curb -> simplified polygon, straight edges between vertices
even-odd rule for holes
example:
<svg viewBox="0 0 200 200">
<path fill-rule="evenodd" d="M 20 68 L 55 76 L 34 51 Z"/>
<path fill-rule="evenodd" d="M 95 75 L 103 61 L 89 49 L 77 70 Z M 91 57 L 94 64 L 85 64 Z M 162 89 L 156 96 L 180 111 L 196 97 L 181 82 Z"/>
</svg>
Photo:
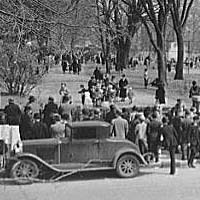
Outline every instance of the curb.
<svg viewBox="0 0 200 200">
<path fill-rule="evenodd" d="M 156 163 L 151 163 L 145 167 L 148 168 L 170 168 L 170 160 L 162 160 Z M 176 168 L 188 168 L 188 166 L 187 161 L 178 161 L 176 160 L 175 162 Z"/>
<path fill-rule="evenodd" d="M 152 168 L 170 168 L 170 158 L 160 158 L 160 161 L 156 163 L 153 163 L 149 165 Z M 188 161 L 186 160 L 175 159 L 175 164 L 176 168 L 188 168 Z M 195 159 L 194 160 L 194 164 L 200 164 L 200 161 Z"/>
</svg>

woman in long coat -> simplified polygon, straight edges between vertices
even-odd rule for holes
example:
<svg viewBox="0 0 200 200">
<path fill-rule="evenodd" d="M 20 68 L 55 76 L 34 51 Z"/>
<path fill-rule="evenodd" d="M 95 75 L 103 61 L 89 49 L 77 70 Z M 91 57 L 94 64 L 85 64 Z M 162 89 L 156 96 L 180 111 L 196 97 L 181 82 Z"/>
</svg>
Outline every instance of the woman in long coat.
<svg viewBox="0 0 200 200">
<path fill-rule="evenodd" d="M 156 102 L 158 102 L 160 104 L 165 104 L 165 91 L 164 86 L 161 82 L 158 86 L 158 90 L 157 88 L 155 96 Z"/>
<path fill-rule="evenodd" d="M 120 94 L 119 95 L 121 99 L 121 101 L 125 101 L 126 95 L 127 97 L 126 90 L 127 90 L 126 87 L 128 85 L 128 81 L 125 76 L 125 74 L 123 74 L 122 77 L 119 82 Z"/>
</svg>

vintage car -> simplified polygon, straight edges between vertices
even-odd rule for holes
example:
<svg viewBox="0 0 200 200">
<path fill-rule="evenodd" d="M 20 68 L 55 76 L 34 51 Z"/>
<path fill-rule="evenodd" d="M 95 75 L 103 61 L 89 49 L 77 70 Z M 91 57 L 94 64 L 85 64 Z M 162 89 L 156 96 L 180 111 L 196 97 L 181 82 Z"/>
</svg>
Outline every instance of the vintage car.
<svg viewBox="0 0 200 200">
<path fill-rule="evenodd" d="M 100 121 L 82 121 L 80 122 L 74 122 L 66 125 L 66 134 L 69 137 L 61 138 L 54 138 L 40 139 L 26 140 L 22 142 L 23 152 L 16 153 L 15 155 L 8 160 L 6 169 L 10 177 L 17 179 L 23 178 L 34 179 L 54 179 L 81 171 L 114 169 L 119 176 L 122 177 L 127 178 L 136 176 L 139 172 L 140 165 L 147 165 L 137 146 L 128 140 L 115 138 L 110 136 L 111 125 L 108 123 Z"/>
</svg>

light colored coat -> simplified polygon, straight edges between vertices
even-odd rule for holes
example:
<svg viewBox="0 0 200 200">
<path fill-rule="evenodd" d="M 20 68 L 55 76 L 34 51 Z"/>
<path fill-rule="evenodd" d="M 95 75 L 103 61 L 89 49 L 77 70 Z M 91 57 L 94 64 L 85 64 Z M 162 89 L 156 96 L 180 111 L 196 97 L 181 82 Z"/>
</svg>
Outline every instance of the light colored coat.
<svg viewBox="0 0 200 200">
<path fill-rule="evenodd" d="M 112 135 L 113 133 L 115 137 L 119 139 L 125 139 L 128 133 L 128 124 L 127 120 L 124 119 L 120 116 L 116 117 L 118 118 L 113 119 L 111 123 L 113 127 Z"/>
</svg>

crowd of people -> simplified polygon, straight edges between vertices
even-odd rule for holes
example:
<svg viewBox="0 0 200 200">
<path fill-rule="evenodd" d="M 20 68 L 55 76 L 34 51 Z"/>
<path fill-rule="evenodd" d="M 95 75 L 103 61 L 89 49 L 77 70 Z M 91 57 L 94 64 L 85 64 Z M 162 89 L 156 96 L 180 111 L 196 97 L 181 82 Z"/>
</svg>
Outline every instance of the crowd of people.
<svg viewBox="0 0 200 200">
<path fill-rule="evenodd" d="M 61 56 L 61 64 L 63 73 L 65 73 L 68 69 L 69 73 L 78 74 L 78 76 L 81 70 L 81 66 L 83 63 L 83 55 L 81 51 L 76 52 L 76 53 L 72 51 L 65 51 Z M 59 58 L 58 56 L 57 63 L 59 59 Z"/>
<path fill-rule="evenodd" d="M 84 85 L 80 85 L 80 89 L 79 94 L 81 94 L 81 101 L 83 106 L 85 105 L 87 106 L 92 105 L 96 107 L 99 107 L 105 102 L 113 103 L 119 101 L 124 102 L 127 97 L 129 100 L 129 104 L 132 104 L 134 100 L 135 96 L 132 87 L 129 87 L 128 79 L 127 79 L 125 74 L 122 74 L 122 75 L 119 81 L 118 81 L 114 75 L 112 75 L 111 78 L 109 74 L 104 74 L 101 69 L 102 68 L 97 66 L 88 82 L 87 89 Z"/>
<path fill-rule="evenodd" d="M 191 109 L 187 109 L 181 100 L 182 99 L 178 99 L 176 105 L 167 112 L 163 113 L 161 107 L 156 106 L 152 107 L 140 108 L 133 106 L 135 95 L 133 89 L 129 86 L 129 82 L 125 74 L 122 74 L 119 81 L 113 74 L 110 78 L 109 74 L 103 73 L 101 67 L 97 65 L 87 85 L 87 89 L 84 85 L 80 85 L 80 91 L 77 92 L 81 95 L 81 101 L 82 105 L 76 106 L 72 103 L 72 97 L 67 87 L 66 83 L 62 83 L 59 92 L 61 99 L 59 104 L 55 104 L 53 96 L 48 98 L 48 103 L 43 107 L 38 105 L 34 96 L 30 96 L 25 106 L 21 108 L 16 104 L 12 98 L 8 99 L 8 103 L 0 114 L 0 124 L 8 124 L 12 126 L 19 126 L 20 135 L 22 140 L 48 138 L 52 138 L 71 137 L 66 130 L 66 124 L 75 121 L 98 120 L 105 121 L 111 124 L 111 132 L 110 136 L 120 139 L 127 139 L 136 144 L 143 155 L 148 152 L 152 152 L 155 157 L 155 162 L 159 162 L 159 150 L 162 145 L 169 150 L 171 159 L 171 174 L 175 174 L 175 153 L 180 152 L 182 155 L 182 160 L 188 159 L 188 166 L 192 168 L 195 167 L 193 161 L 196 154 L 200 149 L 200 128 L 199 111 L 194 100 Z M 65 52 L 61 58 L 61 63 L 63 74 L 68 69 L 70 73 L 79 74 L 82 62 L 81 54 L 75 54 L 72 52 Z M 165 91 L 162 83 L 157 83 L 157 88 L 155 98 L 158 105 L 165 104 Z M 200 94 L 200 89 L 196 81 L 193 81 L 189 93 L 189 98 Z M 144 73 L 144 87 L 147 88 L 148 84 L 148 67 L 150 60 L 147 56 Z M 124 103 L 128 97 L 129 103 L 129 108 L 124 107 L 120 109 L 117 105 L 119 101 Z M 101 59 L 96 56 L 96 64 L 100 63 Z M 109 103 L 104 106 L 105 102 Z"/>
<path fill-rule="evenodd" d="M 159 162 L 159 149 L 162 145 L 169 150 L 172 161 L 170 174 L 175 174 L 175 153 L 180 152 L 182 155 L 182 160 L 188 159 L 188 166 L 193 168 L 194 166 L 193 162 L 195 155 L 199 152 L 200 142 L 200 121 L 195 106 L 188 110 L 180 98 L 178 99 L 176 105 L 169 110 L 164 112 L 157 106 L 151 107 L 139 108 L 135 106 L 129 108 L 125 108 L 120 109 L 116 104 L 112 103 L 109 108 L 105 107 L 86 107 L 76 106 L 72 104 L 72 100 L 69 95 L 63 95 L 60 105 L 57 105 L 52 97 L 48 97 L 48 102 L 42 109 L 36 105 L 34 96 L 31 96 L 22 111 L 13 99 L 9 99 L 8 102 L 0 116 L 0 124 L 7 124 L 16 126 L 19 126 L 20 135 L 22 140 L 32 139 L 70 137 L 69 133 L 66 133 L 66 124 L 74 121 L 97 120 L 105 121 L 111 124 L 111 136 L 120 139 L 127 139 L 138 145 L 141 155 L 151 151 L 155 156 L 155 162 Z"/>
</svg>

